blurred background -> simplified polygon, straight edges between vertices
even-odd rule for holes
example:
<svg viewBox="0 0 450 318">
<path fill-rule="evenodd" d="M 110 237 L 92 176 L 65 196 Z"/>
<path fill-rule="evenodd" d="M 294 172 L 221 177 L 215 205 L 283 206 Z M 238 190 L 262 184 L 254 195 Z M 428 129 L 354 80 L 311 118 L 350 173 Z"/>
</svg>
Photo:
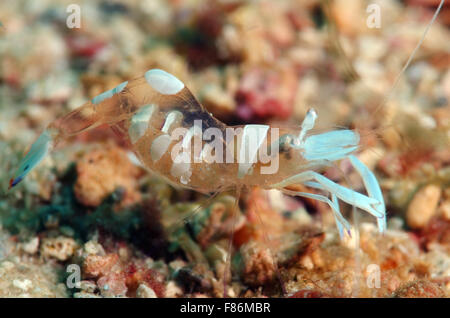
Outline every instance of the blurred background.
<svg viewBox="0 0 450 318">
<path fill-rule="evenodd" d="M 360 157 L 376 174 L 383 189 L 389 212 L 390 227 L 413 235 L 418 244 L 412 256 L 430 250 L 429 244 L 439 244 L 437 259 L 425 260 L 441 266 L 432 272 L 435 277 L 449 277 L 450 219 L 450 3 L 446 3 L 409 67 L 391 93 L 395 80 L 419 40 L 439 3 L 435 0 L 322 1 L 316 0 L 151 0 L 107 1 L 5 0 L 0 3 L 0 218 L 3 228 L 0 237 L 0 260 L 23 255 L 31 257 L 29 268 L 48 273 L 69 261 L 84 265 L 86 286 L 78 295 L 92 294 L 136 296 L 141 285 L 140 294 L 145 295 L 147 285 L 160 297 L 171 288 L 172 296 L 185 296 L 194 293 L 221 296 L 219 280 L 224 270 L 222 253 L 229 228 L 217 230 L 209 218 L 212 212 L 193 220 L 192 228 L 173 238 L 161 234 L 181 217 L 171 210 L 188 211 L 199 197 L 188 191 L 172 189 L 128 162 L 124 143 L 105 127 L 77 136 L 49 158 L 13 192 L 6 192 L 11 174 L 26 148 L 51 121 L 122 82 L 142 75 L 151 68 L 161 68 L 179 77 L 204 106 L 226 124 L 261 123 L 299 124 L 311 106 L 318 112 L 317 129 L 324 130 L 344 127 L 357 129 L 363 137 Z M 255 190 L 246 195 L 241 205 L 242 213 L 233 242 L 235 250 L 241 253 L 242 271 L 248 279 L 231 288 L 232 295 L 263 296 L 257 288 L 273 281 L 274 269 L 266 250 L 247 246 L 249 241 L 264 242 L 262 231 L 279 238 L 289 232 L 305 238 L 298 226 L 318 224 L 321 229 L 335 229 L 327 206 Z M 31 295 L 64 296 L 73 294 L 59 285 L 62 279 L 48 274 L 41 287 L 47 294 L 3 285 L 0 296 L 17 296 L 21 291 Z M 310 265 L 304 258 L 308 244 L 316 244 L 316 236 L 312 235 L 291 255 L 284 251 L 292 248 L 276 246 L 287 269 L 283 277 L 287 282 L 295 276 L 289 267 L 299 263 L 302 271 Z M 415 263 L 403 255 L 389 269 L 399 282 L 376 291 L 366 291 L 366 296 L 385 296 L 397 290 L 402 282 L 414 281 L 404 273 L 395 272 L 403 263 L 402 272 Z M 121 258 L 120 274 L 100 275 L 86 263 L 89 248 L 115 266 L 114 257 Z M 337 293 L 337 285 L 320 276 L 323 281 L 320 293 L 341 296 L 354 295 L 352 286 Z M 260 226 L 251 212 L 254 201 L 266 206 L 262 219 L 275 221 L 268 226 Z M 355 189 L 363 188 L 359 178 L 344 161 L 339 167 L 348 177 Z M 334 167 L 324 172 L 335 181 L 345 183 L 345 177 Z M 308 287 L 308 282 L 289 284 L 291 294 Z M 150 267 L 143 257 L 129 251 L 134 248 L 141 249 L 153 262 Z M 102 240 L 103 231 L 119 237 L 122 246 L 114 239 Z M 168 285 L 174 272 L 181 273 L 177 285 Z M 203 262 L 210 264 L 196 273 L 191 265 Z M 126 285 L 122 280 L 125 269 L 134 273 Z M 226 196 L 219 202 L 226 211 L 231 204 Z M 106 284 L 120 286 L 107 291 L 97 289 Z M 337 266 L 321 272 L 339 272 Z M 428 272 L 413 278 L 432 277 Z M 169 255 L 160 251 L 171 245 Z M 271 273 L 261 279 L 260 271 Z M 139 269 L 151 268 L 151 275 Z M 267 295 L 278 294 L 273 287 Z M 219 238 L 211 233 L 219 230 Z"/>
</svg>

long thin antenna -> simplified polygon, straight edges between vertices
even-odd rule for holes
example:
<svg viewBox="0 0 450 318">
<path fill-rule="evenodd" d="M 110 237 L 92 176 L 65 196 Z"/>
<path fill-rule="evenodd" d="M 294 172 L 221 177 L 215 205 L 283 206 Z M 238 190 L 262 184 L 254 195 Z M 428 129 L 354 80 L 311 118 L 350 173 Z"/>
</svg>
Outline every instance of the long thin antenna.
<svg viewBox="0 0 450 318">
<path fill-rule="evenodd" d="M 338 55 L 341 59 L 344 66 L 344 80 L 349 82 L 353 82 L 359 80 L 360 78 L 359 74 L 358 74 L 350 60 L 346 54 L 341 44 L 339 37 L 339 31 L 332 13 L 331 4 L 331 0 L 322 0 L 322 7 L 324 12 L 327 17 L 328 22 L 326 26 L 328 30 L 330 39 L 334 49 Z"/>
<path fill-rule="evenodd" d="M 354 285 L 354 289 L 352 292 L 352 297 L 358 297 L 360 293 L 361 289 L 360 282 L 362 276 L 362 272 L 361 253 L 362 253 L 360 241 L 359 221 L 359 217 L 357 213 L 357 208 L 352 204 L 352 215 L 354 232 L 355 248 L 354 252 L 355 254 L 355 262 Z M 352 191 L 352 195 L 354 195 L 355 189 L 354 183 L 350 180 L 349 176 L 342 170 L 340 166 L 333 162 L 333 166 L 339 171 L 348 186 Z"/>
<path fill-rule="evenodd" d="M 445 0 L 441 0 L 439 5 L 435 11 L 433 17 L 427 25 L 419 41 L 414 49 L 411 53 L 403 67 L 399 73 L 396 77 L 393 84 L 388 92 L 377 106 L 371 115 L 373 116 L 383 108 L 390 99 L 402 76 L 411 63 L 418 50 L 421 46 L 431 27 L 435 21 L 445 2 Z M 344 62 L 346 66 L 346 75 L 349 79 L 353 81 L 359 79 L 359 76 L 353 66 L 349 59 L 342 48 L 337 31 L 336 25 L 332 17 L 330 6 L 330 2 L 327 0 L 323 0 L 323 6 L 324 10 L 330 21 L 329 26 L 329 30 L 332 36 L 333 41 L 333 45 L 340 55 L 344 57 Z"/>
<path fill-rule="evenodd" d="M 388 101 L 391 97 L 395 89 L 398 84 L 401 77 L 409 66 L 412 61 L 418 50 L 422 44 L 428 32 L 432 25 L 435 21 L 442 7 L 446 0 L 441 0 L 441 1 L 432 18 L 426 27 L 423 33 L 421 38 L 416 46 L 410 55 L 407 61 L 404 65 L 402 69 L 396 77 L 394 83 L 385 97 L 375 110 L 372 115 L 375 115 Z"/>
</svg>

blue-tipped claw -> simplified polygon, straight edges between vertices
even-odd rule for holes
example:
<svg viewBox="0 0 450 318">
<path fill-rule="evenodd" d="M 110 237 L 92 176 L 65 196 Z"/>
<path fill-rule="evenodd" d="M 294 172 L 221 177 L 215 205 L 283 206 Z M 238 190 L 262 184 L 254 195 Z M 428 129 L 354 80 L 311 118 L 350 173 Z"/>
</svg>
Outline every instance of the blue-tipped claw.
<svg viewBox="0 0 450 318">
<path fill-rule="evenodd" d="M 48 153 L 52 145 L 52 138 L 49 130 L 45 130 L 39 137 L 32 145 L 29 151 L 20 163 L 18 168 L 14 176 L 9 183 L 9 190 L 15 186 L 20 183 L 29 172 L 43 160 Z"/>
<path fill-rule="evenodd" d="M 8 190 L 12 188 L 22 181 L 23 179 L 23 177 L 20 177 L 20 176 L 16 178 L 11 178 L 9 183 L 9 187 Z"/>
</svg>

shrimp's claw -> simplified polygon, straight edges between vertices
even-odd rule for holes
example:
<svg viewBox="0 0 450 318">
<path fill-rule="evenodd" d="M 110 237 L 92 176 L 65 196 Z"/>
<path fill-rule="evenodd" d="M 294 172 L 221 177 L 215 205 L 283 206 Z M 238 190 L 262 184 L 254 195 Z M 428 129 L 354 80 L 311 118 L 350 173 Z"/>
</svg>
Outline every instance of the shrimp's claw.
<svg viewBox="0 0 450 318">
<path fill-rule="evenodd" d="M 380 213 L 381 216 L 377 218 L 378 231 L 383 234 L 386 230 L 386 212 L 384 200 L 378 181 L 374 175 L 357 157 L 353 155 L 349 155 L 348 157 L 353 166 L 356 170 L 360 174 L 364 184 L 369 197 L 375 198 L 378 202 L 378 204 L 372 206 Z"/>
<path fill-rule="evenodd" d="M 53 146 L 53 139 L 50 130 L 46 129 L 38 138 L 32 145 L 29 151 L 26 155 L 21 161 L 17 170 L 14 175 L 10 180 L 9 185 L 9 190 L 15 186 L 23 180 L 26 175 L 44 159 L 50 150 Z"/>
<path fill-rule="evenodd" d="M 17 178 L 11 178 L 9 182 L 9 185 L 8 190 L 9 190 L 16 185 L 21 181 L 22 181 L 23 178 L 19 177 Z"/>
<path fill-rule="evenodd" d="M 338 184 L 332 181 L 318 173 L 308 170 L 288 178 L 281 182 L 273 185 L 273 187 L 280 189 L 287 194 L 308 197 L 328 203 L 332 209 L 334 214 L 341 238 L 343 237 L 343 228 L 349 231 L 350 227 L 340 213 L 337 198 L 349 204 L 364 210 L 377 218 L 378 228 L 380 233 L 384 233 L 386 229 L 386 217 L 384 200 L 382 196 L 380 187 L 373 173 L 360 161 L 355 156 L 349 155 L 349 159 L 362 178 L 366 188 L 368 196 L 361 194 Z M 325 191 L 331 194 L 332 200 L 330 200 L 325 196 L 287 190 L 285 187 L 297 183 L 302 183 L 310 187 Z"/>
</svg>

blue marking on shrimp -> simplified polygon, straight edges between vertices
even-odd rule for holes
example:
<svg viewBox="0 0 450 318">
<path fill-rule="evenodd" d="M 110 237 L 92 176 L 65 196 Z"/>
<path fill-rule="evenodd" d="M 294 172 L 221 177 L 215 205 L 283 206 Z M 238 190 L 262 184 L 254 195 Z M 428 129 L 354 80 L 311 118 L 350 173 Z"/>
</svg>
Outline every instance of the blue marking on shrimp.
<svg viewBox="0 0 450 318">
<path fill-rule="evenodd" d="M 321 160 L 323 159 L 333 161 L 341 159 L 345 157 L 349 154 L 357 150 L 359 142 L 359 136 L 356 132 L 349 130 L 338 130 L 307 137 L 303 144 L 304 153 L 303 157 L 309 161 Z"/>
<path fill-rule="evenodd" d="M 100 94 L 92 99 L 92 103 L 94 104 L 98 104 L 105 100 L 106 99 L 110 98 L 114 95 L 121 92 L 126 86 L 128 83 L 128 81 L 126 81 L 120 84 L 116 87 L 101 94 Z"/>
</svg>

